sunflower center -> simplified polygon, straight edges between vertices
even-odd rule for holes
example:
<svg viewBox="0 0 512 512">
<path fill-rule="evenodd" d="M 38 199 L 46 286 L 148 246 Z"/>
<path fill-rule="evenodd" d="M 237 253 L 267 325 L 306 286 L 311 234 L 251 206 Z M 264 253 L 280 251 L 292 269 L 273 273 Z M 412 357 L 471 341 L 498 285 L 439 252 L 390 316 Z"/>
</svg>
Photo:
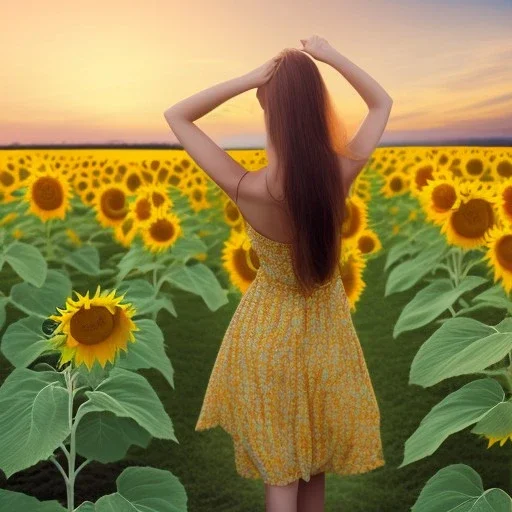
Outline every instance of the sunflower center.
<svg viewBox="0 0 512 512">
<path fill-rule="evenodd" d="M 480 159 L 470 159 L 466 164 L 466 169 L 468 173 L 469 174 L 473 176 L 480 176 L 483 172 L 484 168 L 483 163 Z"/>
<path fill-rule="evenodd" d="M 433 177 L 433 168 L 431 165 L 427 165 L 429 166 L 422 167 L 418 169 L 415 175 L 415 180 L 417 185 L 419 189 L 423 188 L 427 183 L 427 180 L 431 180 Z"/>
<path fill-rule="evenodd" d="M 508 187 L 506 187 L 504 191 L 502 196 L 504 201 L 503 203 L 503 207 L 506 213 L 511 217 L 512 217 L 512 186 Z"/>
<path fill-rule="evenodd" d="M 135 173 L 133 173 L 129 175 L 127 181 L 126 179 L 126 184 L 128 188 L 131 192 L 135 192 L 142 184 L 141 178 Z"/>
<path fill-rule="evenodd" d="M 375 246 L 375 242 L 373 238 L 368 236 L 361 236 L 359 240 L 358 245 L 360 250 L 365 254 L 371 253 L 374 250 Z"/>
<path fill-rule="evenodd" d="M 438 209 L 442 211 L 447 211 L 452 207 L 455 202 L 456 198 L 456 193 L 452 185 L 446 184 L 442 184 L 435 187 L 432 194 L 432 199 L 434 206 Z"/>
<path fill-rule="evenodd" d="M 349 203 L 345 209 L 346 215 L 346 219 L 342 225 L 342 237 L 348 238 L 354 235 L 358 230 L 360 225 L 359 212 L 358 208 L 351 203 Z"/>
<path fill-rule="evenodd" d="M 2 171 L 1 173 L 0 171 L 0 182 L 2 185 L 7 187 L 12 185 L 14 182 L 14 178 L 10 173 L 6 171 Z"/>
<path fill-rule="evenodd" d="M 501 266 L 505 268 L 510 271 L 512 271 L 512 235 L 506 235 L 501 238 L 498 243 L 496 248 L 496 252 L 497 258 Z"/>
<path fill-rule="evenodd" d="M 63 191 L 61 185 L 54 177 L 44 176 L 36 180 L 33 186 L 33 194 L 32 192 L 33 199 L 37 206 L 43 210 L 54 210 L 60 207 L 63 201 Z"/>
<path fill-rule="evenodd" d="M 151 213 L 151 206 L 150 201 L 144 198 L 137 201 L 136 210 L 136 212 L 138 220 L 142 221 L 146 220 L 150 217 Z"/>
<path fill-rule="evenodd" d="M 395 192 L 399 192 L 403 190 L 403 181 L 401 177 L 395 176 L 391 178 L 390 183 L 390 189 Z"/>
<path fill-rule="evenodd" d="M 101 204 L 102 210 L 106 217 L 110 218 L 115 220 L 124 218 L 126 216 L 125 199 L 125 194 L 119 189 L 111 189 L 106 191 L 102 195 L 101 200 Z"/>
<path fill-rule="evenodd" d="M 151 236 L 154 240 L 158 241 L 163 242 L 167 241 L 171 239 L 175 231 L 173 224 L 165 219 L 159 219 L 152 223 L 150 230 Z"/>
<path fill-rule="evenodd" d="M 152 201 L 154 206 L 157 207 L 161 206 L 164 202 L 165 200 L 165 198 L 161 193 L 157 192 L 153 192 L 152 195 Z"/>
<path fill-rule="evenodd" d="M 115 318 L 105 306 L 91 306 L 90 309 L 82 308 L 72 316 L 70 323 L 70 332 L 74 339 L 79 343 L 85 345 L 95 345 L 101 343 L 110 336 L 114 328 Z M 118 309 L 116 307 L 116 315 Z"/>
<path fill-rule="evenodd" d="M 474 198 L 466 202 L 462 202 L 458 210 L 453 213 L 451 220 L 453 227 L 457 233 L 466 238 L 480 238 L 493 224 L 494 220 L 491 205 L 483 199 L 479 198 Z"/>
<path fill-rule="evenodd" d="M 501 162 L 500 162 L 497 167 L 497 173 L 501 176 L 506 178 L 511 177 L 512 177 L 512 164 L 509 160 L 505 160 Z"/>
</svg>

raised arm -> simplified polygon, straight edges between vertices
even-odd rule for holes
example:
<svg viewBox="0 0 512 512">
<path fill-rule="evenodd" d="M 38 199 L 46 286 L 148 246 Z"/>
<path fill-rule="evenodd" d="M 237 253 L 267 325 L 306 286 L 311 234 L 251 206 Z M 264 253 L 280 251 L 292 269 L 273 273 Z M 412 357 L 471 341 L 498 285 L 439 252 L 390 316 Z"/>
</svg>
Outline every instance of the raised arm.
<svg viewBox="0 0 512 512">
<path fill-rule="evenodd" d="M 393 102 L 389 94 L 371 76 L 333 48 L 329 47 L 325 53 L 324 62 L 330 65 L 340 72 L 362 97 L 368 107 L 369 111 L 353 137 L 348 144 L 350 150 L 360 159 L 365 161 L 370 157 L 380 140 L 388 121 Z"/>
</svg>

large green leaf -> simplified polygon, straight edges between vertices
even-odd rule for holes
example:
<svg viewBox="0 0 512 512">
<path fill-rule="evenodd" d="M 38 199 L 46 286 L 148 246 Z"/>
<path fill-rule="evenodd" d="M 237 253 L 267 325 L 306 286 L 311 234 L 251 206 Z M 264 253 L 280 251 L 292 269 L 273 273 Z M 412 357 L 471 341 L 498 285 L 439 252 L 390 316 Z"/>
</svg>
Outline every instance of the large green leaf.
<svg viewBox="0 0 512 512">
<path fill-rule="evenodd" d="M 65 508 L 56 500 L 42 502 L 31 496 L 18 492 L 2 489 L 0 489 L 0 511 L 11 512 L 66 512 L 67 509 Z"/>
<path fill-rule="evenodd" d="M 46 280 L 40 288 L 34 286 L 28 283 L 19 283 L 13 286 L 11 290 L 11 302 L 19 309 L 29 315 L 35 315 L 44 318 L 57 313 L 56 307 L 63 307 L 67 298 L 72 294 L 72 286 L 68 276 L 57 270 L 51 269 L 48 271 Z"/>
<path fill-rule="evenodd" d="M 420 251 L 421 245 L 413 243 L 408 239 L 406 239 L 392 246 L 387 253 L 384 271 L 388 271 L 389 267 L 399 260 L 404 256 L 408 256 L 415 255 Z"/>
<path fill-rule="evenodd" d="M 427 324 L 436 318 L 456 302 L 461 295 L 468 291 L 473 289 L 487 281 L 487 279 L 477 276 L 468 276 L 458 284 L 455 288 L 448 279 L 440 279 L 434 281 L 418 292 L 415 296 L 403 309 L 394 327 L 393 336 L 395 338 L 402 332 L 418 328 Z"/>
<path fill-rule="evenodd" d="M 187 497 L 185 489 L 177 477 L 168 471 L 156 468 L 135 466 L 126 468 L 119 476 L 116 481 L 118 492 L 102 497 L 96 502 L 94 512 L 187 512 Z M 82 512 L 92 512 L 93 509 L 86 509 Z"/>
<path fill-rule="evenodd" d="M 17 368 L 9 375 L 0 389 L 0 467 L 5 473 L 7 478 L 18 471 L 32 466 L 41 460 L 47 459 L 66 438 L 69 433 L 68 392 L 62 385 L 61 376 L 56 372 L 37 372 L 23 368 Z"/>
<path fill-rule="evenodd" d="M 165 351 L 164 338 L 162 331 L 155 322 L 149 319 L 142 319 L 137 321 L 137 325 L 140 330 L 134 333 L 135 339 L 135 343 L 129 343 L 127 352 L 120 351 L 120 356 L 117 362 L 117 366 L 133 370 L 144 368 L 155 368 L 159 370 L 174 389 L 173 375 L 174 371 Z"/>
<path fill-rule="evenodd" d="M 9 325 L 8 325 L 1 342 L 1 351 L 12 365 L 16 367 L 26 367 L 45 351 L 53 349 L 44 337 L 41 329 L 42 321 L 39 317 L 30 316 L 21 319 Z"/>
<path fill-rule="evenodd" d="M 137 316 L 160 311 L 163 308 L 168 310 L 173 316 L 177 317 L 177 313 L 170 297 L 160 291 L 155 297 L 155 288 L 146 280 L 142 279 L 126 280 L 119 285 L 117 289 L 120 295 L 126 293 L 125 301 L 133 304 L 136 310 Z M 141 267 L 138 269 L 142 271 Z"/>
<path fill-rule="evenodd" d="M 484 417 L 491 409 L 504 401 L 505 395 L 502 387 L 493 378 L 485 378 L 470 382 L 458 390 L 450 394 L 432 408 L 428 414 L 424 417 L 416 431 L 405 442 L 404 458 L 399 468 L 432 454 L 448 436 L 465 428 L 475 423 Z"/>
<path fill-rule="evenodd" d="M 26 282 L 30 283 L 36 287 L 40 287 L 45 281 L 48 268 L 46 260 L 38 249 L 31 245 L 16 241 L 8 246 L 4 254 L 5 261 L 7 261 L 16 273 Z"/>
<path fill-rule="evenodd" d="M 477 302 L 482 303 L 491 307 L 508 310 L 512 312 L 512 303 L 509 296 L 505 291 L 502 284 L 498 283 L 487 289 L 478 295 L 474 297 L 473 302 Z"/>
<path fill-rule="evenodd" d="M 484 435 L 488 438 L 492 437 L 506 440 L 512 432 L 512 403 L 508 401 L 499 404 L 485 415 L 474 427 L 471 431 L 472 433 Z"/>
<path fill-rule="evenodd" d="M 139 267 L 144 264 L 148 264 L 154 261 L 151 253 L 138 244 L 133 244 L 118 263 L 119 272 L 117 278 L 118 282 L 120 282 L 134 269 Z"/>
<path fill-rule="evenodd" d="M 510 512 L 512 508 L 512 500 L 506 492 L 498 488 L 492 488 L 484 491 L 480 475 L 472 467 L 462 464 L 452 464 L 440 470 L 428 480 L 411 509 L 412 512 Z"/>
<path fill-rule="evenodd" d="M 76 435 L 76 449 L 81 456 L 104 463 L 114 462 L 123 459 L 131 445 L 137 445 L 146 448 L 151 438 L 149 433 L 130 418 L 117 417 L 113 413 L 101 411 L 103 412 L 90 412 L 81 419 L 78 425 Z"/>
<path fill-rule="evenodd" d="M 215 275 L 208 266 L 198 262 L 197 264 L 172 267 L 162 278 L 171 284 L 183 290 L 199 295 L 204 301 L 211 311 L 215 311 L 222 306 L 229 302 L 227 298 L 228 290 L 222 288 Z"/>
<path fill-rule="evenodd" d="M 481 371 L 505 357 L 512 348 L 512 332 L 498 332 L 496 328 L 489 326 L 471 318 L 456 317 L 448 320 L 423 343 L 412 361 L 409 380 L 409 384 L 415 384 L 425 387 L 431 386 L 447 378 Z"/>
<path fill-rule="evenodd" d="M 99 275 L 100 271 L 100 258 L 98 250 L 94 245 L 85 245 L 65 255 L 62 261 L 85 274 L 95 276 Z"/>
<path fill-rule="evenodd" d="M 391 271 L 386 282 L 385 297 L 393 293 L 406 290 L 412 287 L 423 278 L 426 274 L 430 272 L 435 265 L 449 251 L 443 239 L 439 238 L 430 245 L 422 248 L 421 252 L 415 257 L 396 266 Z"/>
<path fill-rule="evenodd" d="M 178 442 L 174 434 L 172 423 L 157 395 L 146 379 L 141 375 L 119 367 L 114 367 L 110 373 L 109 377 L 97 386 L 95 390 L 85 392 L 89 400 L 81 405 L 77 414 L 77 421 L 85 414 L 94 411 L 109 411 L 120 417 L 126 417 L 134 419 L 140 426 L 148 431 L 152 436 L 162 439 L 170 439 Z"/>
</svg>

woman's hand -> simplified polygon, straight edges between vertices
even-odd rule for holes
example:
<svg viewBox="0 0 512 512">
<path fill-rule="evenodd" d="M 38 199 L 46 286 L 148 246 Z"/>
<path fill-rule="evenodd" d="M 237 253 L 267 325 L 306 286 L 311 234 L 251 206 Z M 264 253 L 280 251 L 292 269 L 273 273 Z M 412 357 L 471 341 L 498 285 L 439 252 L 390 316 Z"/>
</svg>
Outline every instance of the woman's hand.
<svg viewBox="0 0 512 512">
<path fill-rule="evenodd" d="M 314 35 L 308 38 L 300 40 L 303 46 L 301 50 L 310 55 L 317 60 L 324 62 L 328 55 L 334 48 L 324 38 Z"/>
<path fill-rule="evenodd" d="M 251 88 L 255 88 L 259 87 L 263 85 L 270 79 L 277 68 L 279 58 L 276 56 L 266 62 L 262 65 L 250 72 L 243 76 L 248 82 Z"/>
</svg>

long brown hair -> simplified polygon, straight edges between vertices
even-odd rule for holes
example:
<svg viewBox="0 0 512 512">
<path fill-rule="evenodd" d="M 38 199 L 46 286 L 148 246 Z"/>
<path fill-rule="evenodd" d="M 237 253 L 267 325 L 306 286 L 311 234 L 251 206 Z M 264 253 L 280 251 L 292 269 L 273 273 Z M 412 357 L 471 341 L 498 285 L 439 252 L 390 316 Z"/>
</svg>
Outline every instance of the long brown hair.
<svg viewBox="0 0 512 512">
<path fill-rule="evenodd" d="M 337 270 L 341 255 L 341 232 L 345 214 L 345 192 L 339 169 L 339 154 L 351 155 L 346 145 L 346 131 L 337 114 L 317 65 L 309 56 L 297 49 L 287 48 L 280 52 L 278 63 L 271 78 L 264 86 L 264 111 L 268 135 L 274 148 L 283 176 L 284 198 L 293 233 L 292 246 L 292 256 L 294 272 L 303 294 L 307 296 L 318 286 L 329 281 Z"/>
</svg>

